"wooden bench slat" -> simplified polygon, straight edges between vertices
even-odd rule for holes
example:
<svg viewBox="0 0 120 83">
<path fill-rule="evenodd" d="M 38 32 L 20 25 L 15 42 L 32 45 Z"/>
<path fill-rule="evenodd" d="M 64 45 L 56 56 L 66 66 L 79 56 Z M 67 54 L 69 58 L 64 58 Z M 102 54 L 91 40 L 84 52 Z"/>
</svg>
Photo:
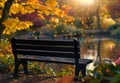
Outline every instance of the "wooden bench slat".
<svg viewBox="0 0 120 83">
<path fill-rule="evenodd" d="M 27 50 L 27 49 L 32 50 L 45 50 L 58 51 L 63 51 L 70 52 L 74 50 L 74 47 L 72 46 L 57 46 L 53 45 L 55 46 L 43 45 L 34 45 L 22 44 L 18 44 L 14 46 L 18 49 L 22 49 Z M 78 47 L 78 52 L 80 50 Z"/>
<path fill-rule="evenodd" d="M 51 51 L 37 50 L 26 50 L 22 49 L 22 51 L 20 48 L 18 51 L 17 49 L 15 53 L 18 54 L 28 55 L 32 55 L 45 56 L 50 56 L 63 57 L 71 58 L 75 58 L 75 56 L 74 52 L 69 52 L 55 51 Z M 80 55 L 79 52 L 78 55 Z"/>
<path fill-rule="evenodd" d="M 43 40 L 39 39 L 16 39 L 15 42 L 19 44 L 21 43 L 24 44 L 34 44 L 32 45 L 36 44 L 35 45 L 39 44 L 44 45 L 60 45 L 69 46 L 73 46 L 74 43 L 72 42 L 75 40 L 68 40 L 70 41 L 66 40 L 52 40 L 48 39 L 50 40 L 46 39 L 41 39 Z M 78 42 L 78 44 L 79 44 L 79 43 Z"/>
</svg>

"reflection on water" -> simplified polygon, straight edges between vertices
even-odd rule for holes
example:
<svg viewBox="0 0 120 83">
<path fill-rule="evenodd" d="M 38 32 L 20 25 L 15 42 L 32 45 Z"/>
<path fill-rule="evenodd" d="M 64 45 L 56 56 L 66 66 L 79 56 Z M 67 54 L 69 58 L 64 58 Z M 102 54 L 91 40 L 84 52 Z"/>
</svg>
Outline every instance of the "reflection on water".
<svg viewBox="0 0 120 83">
<path fill-rule="evenodd" d="M 97 57 L 97 50 L 88 50 L 89 54 L 84 54 L 84 57 L 82 58 L 92 59 L 94 61 L 88 65 L 87 68 L 87 69 L 92 70 L 95 68 L 94 65 L 95 62 Z M 94 54 L 94 55 L 93 56 L 93 54 Z"/>
<path fill-rule="evenodd" d="M 83 58 L 92 59 L 93 59 L 93 63 L 89 64 L 87 67 L 87 69 L 93 70 L 94 69 L 94 65 L 98 59 L 97 55 L 98 49 L 97 51 L 98 41 L 91 41 L 89 42 L 85 42 L 83 43 L 82 41 L 81 48 L 81 55 Z M 111 58 L 109 57 L 114 56 L 114 53 L 113 55 L 114 52 L 112 52 L 114 47 L 116 46 L 115 42 L 109 39 L 104 39 L 106 40 L 101 40 L 101 44 L 100 47 L 101 47 L 100 51 L 100 55 L 102 59 L 102 60 L 107 58 Z"/>
</svg>

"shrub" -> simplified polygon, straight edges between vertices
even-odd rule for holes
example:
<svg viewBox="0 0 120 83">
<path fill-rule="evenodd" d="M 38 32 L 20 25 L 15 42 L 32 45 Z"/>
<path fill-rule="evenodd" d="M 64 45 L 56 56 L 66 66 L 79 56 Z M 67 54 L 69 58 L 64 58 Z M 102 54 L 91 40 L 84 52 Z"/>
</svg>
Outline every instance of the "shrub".
<svg viewBox="0 0 120 83">
<path fill-rule="evenodd" d="M 99 83 L 104 83 L 102 82 L 107 83 L 116 83 L 118 82 L 114 82 L 117 80 L 116 79 L 120 76 L 116 74 L 120 74 L 120 65 L 117 65 L 113 62 L 109 62 L 103 61 L 101 62 L 100 62 L 98 66 L 95 67 L 94 71 L 92 71 L 92 76 L 90 80 L 91 80 L 90 83 L 94 83 L 98 82 Z M 114 81 L 113 80 L 114 78 Z"/>
<path fill-rule="evenodd" d="M 2 55 L 4 56 L 0 56 L 0 72 L 4 73 L 7 72 L 13 72 L 13 65 L 14 67 L 13 56 L 11 55 Z"/>
</svg>

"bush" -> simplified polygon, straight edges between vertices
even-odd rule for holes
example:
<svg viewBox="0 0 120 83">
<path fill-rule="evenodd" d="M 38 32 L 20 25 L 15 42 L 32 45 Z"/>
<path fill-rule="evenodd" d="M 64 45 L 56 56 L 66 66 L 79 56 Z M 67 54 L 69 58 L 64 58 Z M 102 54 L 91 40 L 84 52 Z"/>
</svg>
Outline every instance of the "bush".
<svg viewBox="0 0 120 83">
<path fill-rule="evenodd" d="M 13 56 L 11 55 L 2 55 L 4 56 L 0 56 L 0 72 L 4 73 L 7 72 L 13 72 L 14 63 L 13 60 Z"/>
<path fill-rule="evenodd" d="M 92 70 L 92 76 L 90 80 L 90 83 L 104 83 L 102 82 L 107 83 L 118 83 L 118 80 L 120 83 L 119 79 L 117 79 L 120 75 L 117 74 L 120 74 L 120 65 L 117 65 L 113 62 L 109 62 L 103 61 L 99 63 L 100 64 L 96 66 L 94 70 L 93 72 Z"/>
</svg>

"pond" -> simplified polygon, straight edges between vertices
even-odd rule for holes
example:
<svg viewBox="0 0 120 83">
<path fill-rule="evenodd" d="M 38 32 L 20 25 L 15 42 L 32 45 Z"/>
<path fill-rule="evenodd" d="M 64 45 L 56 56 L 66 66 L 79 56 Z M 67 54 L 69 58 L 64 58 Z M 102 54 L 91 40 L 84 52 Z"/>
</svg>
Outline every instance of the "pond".
<svg viewBox="0 0 120 83">
<path fill-rule="evenodd" d="M 119 51 L 119 49 L 116 44 L 114 39 L 112 38 L 101 38 L 100 40 L 96 39 L 85 40 L 81 42 L 80 41 L 81 47 L 81 56 L 82 58 L 93 59 L 93 63 L 90 64 L 90 66 L 89 64 L 87 68 L 91 70 L 95 69 L 94 68 L 94 65 L 98 63 L 99 62 L 98 51 L 98 41 L 100 41 L 100 51 L 99 49 L 101 59 L 104 60 L 111 60 L 111 61 L 118 57 L 119 56 L 116 51 Z"/>
</svg>

